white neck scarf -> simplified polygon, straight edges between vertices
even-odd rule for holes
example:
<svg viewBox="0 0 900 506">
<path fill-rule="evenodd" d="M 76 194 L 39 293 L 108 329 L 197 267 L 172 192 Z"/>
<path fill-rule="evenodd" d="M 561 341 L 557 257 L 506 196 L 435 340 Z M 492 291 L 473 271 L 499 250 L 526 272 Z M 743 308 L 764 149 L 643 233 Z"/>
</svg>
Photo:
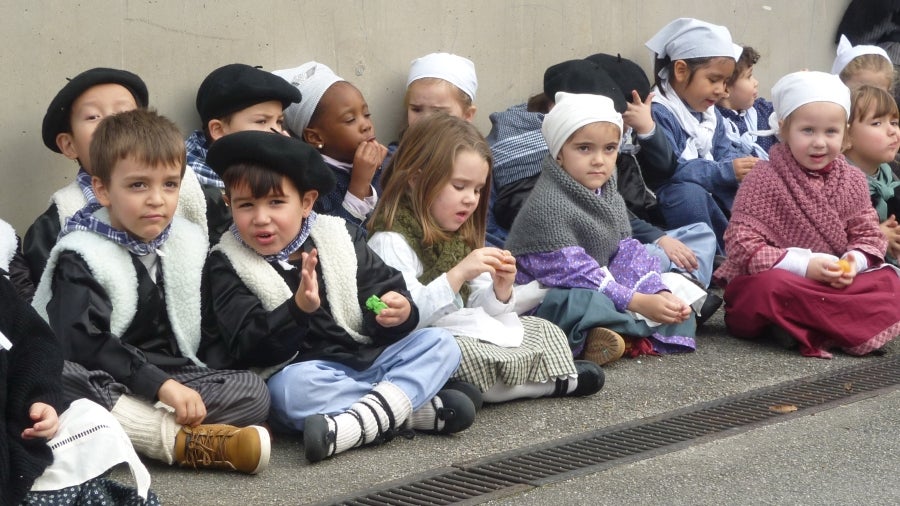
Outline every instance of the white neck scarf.
<svg viewBox="0 0 900 506">
<path fill-rule="evenodd" d="M 653 89 L 655 93 L 652 102 L 661 104 L 674 115 L 689 137 L 680 157 L 686 160 L 701 158 L 713 160 L 712 150 L 713 138 L 717 125 L 717 120 L 715 112 L 715 106 L 711 106 L 702 113 L 701 121 L 697 119 L 694 112 L 689 109 L 671 86 L 668 80 L 663 80 L 660 85 L 665 95 L 657 88 Z"/>
<path fill-rule="evenodd" d="M 737 120 L 728 121 L 724 121 L 725 131 L 728 138 L 734 143 L 740 145 L 742 151 L 763 160 L 768 160 L 768 155 L 764 148 L 757 144 L 757 140 L 760 132 L 756 128 L 758 117 L 758 113 L 755 108 L 751 107 L 744 111 L 740 112 Z M 748 127 L 747 131 L 741 134 L 737 125 L 731 121 L 743 121 Z"/>
</svg>

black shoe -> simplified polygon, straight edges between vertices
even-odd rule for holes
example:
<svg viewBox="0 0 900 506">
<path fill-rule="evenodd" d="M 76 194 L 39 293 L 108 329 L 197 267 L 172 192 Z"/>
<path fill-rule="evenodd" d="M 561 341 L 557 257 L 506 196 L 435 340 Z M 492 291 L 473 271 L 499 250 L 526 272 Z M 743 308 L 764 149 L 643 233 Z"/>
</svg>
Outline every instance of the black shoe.
<svg viewBox="0 0 900 506">
<path fill-rule="evenodd" d="M 719 308 L 723 304 L 723 299 L 714 293 L 708 291 L 706 298 L 700 312 L 696 317 L 696 324 L 697 328 L 703 325 Z"/>
<path fill-rule="evenodd" d="M 571 396 L 574 397 L 580 397 L 592 395 L 598 392 L 603 388 L 605 381 L 605 375 L 603 370 L 600 366 L 593 362 L 585 360 L 576 360 L 574 363 L 576 368 L 577 376 L 577 386 L 572 392 L 568 392 L 569 379 L 557 380 L 556 390 L 552 396 L 557 397 Z"/>
<path fill-rule="evenodd" d="M 304 448 L 305 458 L 312 463 L 320 461 L 333 455 L 336 443 L 335 440 L 335 433 L 329 430 L 327 419 L 327 415 L 319 414 L 309 416 L 305 419 L 304 426 Z"/>
<path fill-rule="evenodd" d="M 482 408 L 483 404 L 483 398 L 482 393 L 477 386 L 471 383 L 455 379 L 451 379 L 443 386 L 442 390 L 456 390 L 461 392 L 467 396 L 472 402 L 475 408 L 476 412 Z"/>
<path fill-rule="evenodd" d="M 447 389 L 438 392 L 435 398 L 430 401 L 435 409 L 436 413 L 434 429 L 416 429 L 421 432 L 436 434 L 453 434 L 464 430 L 471 426 L 475 418 L 475 407 L 470 398 L 459 390 Z M 435 399 L 439 399 L 442 407 L 437 407 Z M 443 422 L 443 427 L 439 428 L 439 422 Z"/>
</svg>

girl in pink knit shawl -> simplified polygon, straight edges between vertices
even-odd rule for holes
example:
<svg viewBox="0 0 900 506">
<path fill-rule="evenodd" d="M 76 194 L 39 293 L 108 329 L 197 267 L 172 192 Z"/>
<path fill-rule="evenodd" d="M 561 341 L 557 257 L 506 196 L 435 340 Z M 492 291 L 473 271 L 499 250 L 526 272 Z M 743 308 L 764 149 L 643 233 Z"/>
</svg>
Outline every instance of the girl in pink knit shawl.
<svg viewBox="0 0 900 506">
<path fill-rule="evenodd" d="M 900 305 L 895 302 L 900 290 L 900 278 L 894 269 L 883 264 L 887 241 L 880 231 L 877 216 L 870 204 L 865 176 L 846 162 L 841 150 L 850 107 L 850 92 L 835 75 L 818 72 L 797 72 L 781 78 L 772 90 L 776 121 L 782 143 L 771 148 L 769 162 L 760 162 L 743 182 L 738 191 L 725 237 L 727 261 L 714 275 L 721 284 L 725 284 L 725 321 L 730 333 L 743 338 L 758 338 L 771 332 L 786 333 L 799 343 L 800 351 L 805 356 L 830 358 L 829 349 L 838 348 L 849 354 L 862 355 L 878 349 L 900 332 Z"/>
</svg>

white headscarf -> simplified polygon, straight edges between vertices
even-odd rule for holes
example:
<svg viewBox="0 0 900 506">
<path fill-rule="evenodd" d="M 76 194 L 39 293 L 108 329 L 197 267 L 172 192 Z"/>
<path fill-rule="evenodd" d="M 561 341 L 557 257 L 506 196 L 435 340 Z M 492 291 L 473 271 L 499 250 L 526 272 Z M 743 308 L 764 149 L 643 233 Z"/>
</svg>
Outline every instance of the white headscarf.
<svg viewBox="0 0 900 506">
<path fill-rule="evenodd" d="M 407 88 L 416 80 L 426 77 L 444 79 L 464 92 L 474 101 L 478 85 L 474 63 L 468 59 L 451 53 L 432 53 L 412 61 L 410 67 L 407 83 Z"/>
<path fill-rule="evenodd" d="M 824 72 L 812 71 L 802 71 L 788 74 L 777 81 L 772 90 L 772 99 L 774 107 L 774 111 L 769 120 L 770 126 L 774 129 L 778 129 L 778 121 L 786 118 L 796 109 L 806 104 L 814 102 L 829 102 L 837 104 L 844 108 L 846 116 L 849 120 L 849 113 L 851 104 L 850 91 L 838 76 Z"/>
<path fill-rule="evenodd" d="M 300 90 L 302 97 L 300 102 L 291 104 L 285 111 L 285 121 L 289 129 L 297 136 L 302 136 L 322 97 L 331 85 L 345 80 L 336 75 L 330 68 L 323 64 L 311 61 L 294 68 L 273 71 L 273 74 L 278 75 Z"/>
<path fill-rule="evenodd" d="M 606 96 L 587 94 L 573 94 L 565 92 L 557 92 L 555 96 L 555 106 L 544 117 L 541 129 L 552 157 L 556 158 L 562 147 L 572 134 L 585 125 L 597 122 L 608 122 L 614 124 L 622 131 L 623 122 L 621 114 L 616 111 L 612 100 Z"/>
<path fill-rule="evenodd" d="M 716 25 L 692 18 L 678 18 L 662 28 L 645 44 L 659 59 L 667 57 L 672 60 L 706 57 L 729 57 L 736 60 L 741 56 L 742 48 L 734 44 L 729 30 L 725 26 Z M 664 79 L 668 78 L 667 69 L 662 69 L 658 76 Z"/>
<path fill-rule="evenodd" d="M 853 46 L 845 36 L 841 35 L 839 43 L 836 52 L 836 57 L 832 66 L 831 73 L 836 75 L 840 74 L 847 65 L 854 59 L 860 56 L 871 54 L 883 56 L 887 61 L 893 65 L 890 58 L 885 50 L 880 47 L 872 45 L 861 45 Z"/>
</svg>

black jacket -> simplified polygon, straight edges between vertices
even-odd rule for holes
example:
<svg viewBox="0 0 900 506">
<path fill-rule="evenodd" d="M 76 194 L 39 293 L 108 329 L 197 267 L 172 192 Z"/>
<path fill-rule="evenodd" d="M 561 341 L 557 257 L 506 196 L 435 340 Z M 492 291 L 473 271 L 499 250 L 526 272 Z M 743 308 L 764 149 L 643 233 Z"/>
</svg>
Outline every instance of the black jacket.
<svg viewBox="0 0 900 506">
<path fill-rule="evenodd" d="M 208 258 L 204 277 L 209 283 L 204 294 L 206 305 L 204 341 L 201 345 L 199 358 L 212 368 L 244 368 L 273 366 L 287 361 L 326 360 L 342 363 L 357 370 L 367 369 L 387 346 L 401 339 L 414 330 L 418 322 L 418 310 L 412 302 L 401 273 L 385 264 L 366 244 L 362 231 L 353 224 L 347 223 L 347 229 L 353 239 L 357 262 L 357 301 L 363 313 L 363 334 L 373 338 L 373 344 L 358 343 L 330 315 L 329 297 L 334 300 L 348 295 L 330 292 L 322 276 L 321 263 L 316 267 L 322 307 L 313 314 L 302 313 L 291 297 L 271 312 L 266 311 L 258 297 L 242 282 L 225 254 L 216 250 Z M 374 313 L 366 308 L 365 301 L 372 295 L 381 295 L 394 290 L 409 299 L 412 309 L 409 319 L 398 327 L 384 328 L 376 322 Z M 285 282 L 292 293 L 296 293 L 300 281 L 298 270 L 285 270 L 274 263 L 275 270 Z M 311 237 L 302 246 L 303 251 L 309 252 L 316 245 Z"/>
<path fill-rule="evenodd" d="M 50 252 L 55 245 L 61 229 L 58 209 L 52 202 L 48 209 L 40 215 L 36 219 L 26 232 L 22 247 L 25 260 L 28 265 L 32 282 L 35 287 L 39 284 L 41 276 L 49 258 Z"/>
<path fill-rule="evenodd" d="M 149 400 L 155 400 L 158 389 L 170 376 L 161 367 L 178 367 L 194 364 L 182 355 L 169 322 L 162 276 L 155 285 L 144 266 L 134 255 L 130 255 L 138 278 L 138 296 L 137 309 L 129 327 L 119 337 L 110 331 L 112 304 L 104 289 L 95 279 L 86 263 L 77 252 L 67 251 L 60 254 L 52 281 L 52 298 L 47 307 L 49 322 L 59 338 L 66 359 L 80 364 L 89 370 L 103 370 L 137 394 Z"/>
</svg>

